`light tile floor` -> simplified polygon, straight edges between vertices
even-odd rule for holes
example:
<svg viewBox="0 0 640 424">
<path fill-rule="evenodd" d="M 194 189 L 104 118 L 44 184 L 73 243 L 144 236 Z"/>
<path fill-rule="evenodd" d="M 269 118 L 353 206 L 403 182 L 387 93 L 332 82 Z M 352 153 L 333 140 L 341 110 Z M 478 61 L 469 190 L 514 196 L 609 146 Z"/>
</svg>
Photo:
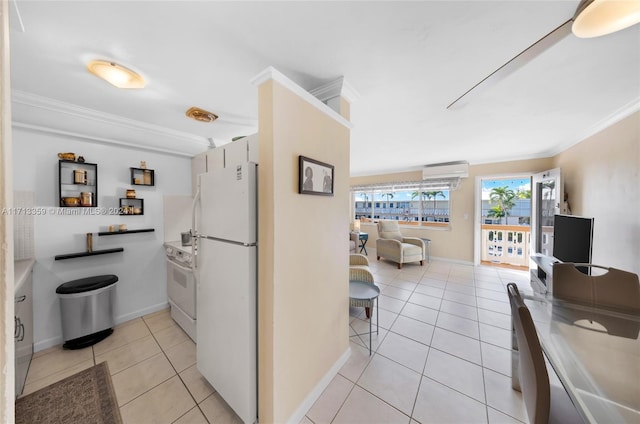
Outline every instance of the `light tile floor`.
<svg viewBox="0 0 640 424">
<path fill-rule="evenodd" d="M 196 368 L 196 350 L 193 342 L 171 318 L 170 311 L 166 309 L 116 326 L 112 335 L 94 346 L 79 350 L 63 350 L 61 346 L 35 353 L 29 370 L 23 395 L 29 393 L 98 363 L 107 361 L 124 424 L 165 423 L 240 423 L 241 421 L 201 375 Z"/>
<path fill-rule="evenodd" d="M 350 338 L 351 356 L 303 419 L 300 424 L 341 423 L 527 423 L 526 413 L 521 395 L 510 388 L 510 312 L 505 284 L 516 281 L 521 291 L 531 293 L 528 273 L 486 266 L 477 267 L 434 260 L 424 265 L 406 264 L 399 271 L 395 263 L 376 259 L 375 248 L 368 248 L 370 266 L 381 291 L 379 307 L 380 331 L 373 336 L 373 354 L 369 357 L 368 336 Z M 232 423 L 241 421 L 196 369 L 195 343 L 173 322 L 167 309 L 118 325 L 111 336 L 90 348 L 68 351 L 59 346 L 35 354 L 27 376 L 24 395 L 103 361 L 108 362 L 124 424 L 165 423 Z M 350 334 L 368 332 L 368 323 L 363 308 L 350 308 Z M 378 317 L 374 310 L 374 323 Z"/>
<path fill-rule="evenodd" d="M 370 266 L 381 292 L 379 299 L 380 334 L 374 334 L 372 345 L 373 353 L 369 356 L 369 335 L 350 337 L 351 356 L 303 419 L 300 424 L 341 423 L 528 423 L 522 396 L 511 388 L 511 359 L 510 310 L 506 289 L 506 283 L 515 282 L 524 293 L 531 293 L 528 272 L 487 266 L 477 267 L 434 260 L 421 266 L 417 263 L 404 265 L 399 271 L 396 264 L 385 260 L 377 261 L 375 248 L 368 248 Z M 366 333 L 369 329 L 364 308 L 350 308 L 350 334 Z M 374 330 L 377 317 L 374 309 Z"/>
</svg>

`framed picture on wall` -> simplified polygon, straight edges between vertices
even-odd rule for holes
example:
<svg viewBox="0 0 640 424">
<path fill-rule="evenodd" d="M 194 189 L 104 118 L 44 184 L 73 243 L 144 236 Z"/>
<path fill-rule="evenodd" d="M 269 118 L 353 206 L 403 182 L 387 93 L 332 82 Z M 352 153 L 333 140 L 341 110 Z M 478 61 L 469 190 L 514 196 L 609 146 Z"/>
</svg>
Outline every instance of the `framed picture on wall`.
<svg viewBox="0 0 640 424">
<path fill-rule="evenodd" d="M 299 193 L 302 194 L 333 196 L 334 190 L 333 182 L 334 178 L 334 166 L 303 156 L 299 156 Z"/>
</svg>

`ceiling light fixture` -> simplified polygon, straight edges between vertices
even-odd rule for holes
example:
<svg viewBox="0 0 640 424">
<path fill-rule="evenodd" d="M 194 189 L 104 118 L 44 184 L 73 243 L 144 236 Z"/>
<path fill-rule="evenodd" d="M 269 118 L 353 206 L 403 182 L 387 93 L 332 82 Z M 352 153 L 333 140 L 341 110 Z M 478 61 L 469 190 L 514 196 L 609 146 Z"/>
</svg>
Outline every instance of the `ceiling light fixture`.
<svg viewBox="0 0 640 424">
<path fill-rule="evenodd" d="M 640 22 L 640 1 L 636 0 L 582 0 L 579 4 L 573 19 L 572 31 L 575 36 L 582 38 L 591 38 L 609 34 L 631 26 Z"/>
<path fill-rule="evenodd" d="M 143 77 L 135 72 L 123 66 L 113 62 L 104 60 L 93 60 L 86 65 L 89 72 L 119 88 L 144 88 L 146 83 Z"/>
<path fill-rule="evenodd" d="M 213 113 L 197 107 L 190 107 L 186 112 L 186 116 L 190 118 L 201 122 L 210 123 L 214 122 L 219 117 Z"/>
</svg>

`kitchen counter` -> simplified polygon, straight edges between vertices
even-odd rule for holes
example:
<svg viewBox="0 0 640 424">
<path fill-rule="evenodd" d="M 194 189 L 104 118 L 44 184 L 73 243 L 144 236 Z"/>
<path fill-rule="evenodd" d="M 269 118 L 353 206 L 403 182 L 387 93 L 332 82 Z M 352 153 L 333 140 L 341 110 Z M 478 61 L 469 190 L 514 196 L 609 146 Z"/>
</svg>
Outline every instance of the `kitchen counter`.
<svg viewBox="0 0 640 424">
<path fill-rule="evenodd" d="M 21 286 L 26 280 L 29 274 L 32 270 L 35 264 L 35 259 L 25 259 L 21 260 L 14 261 L 14 292 L 20 290 Z"/>
</svg>

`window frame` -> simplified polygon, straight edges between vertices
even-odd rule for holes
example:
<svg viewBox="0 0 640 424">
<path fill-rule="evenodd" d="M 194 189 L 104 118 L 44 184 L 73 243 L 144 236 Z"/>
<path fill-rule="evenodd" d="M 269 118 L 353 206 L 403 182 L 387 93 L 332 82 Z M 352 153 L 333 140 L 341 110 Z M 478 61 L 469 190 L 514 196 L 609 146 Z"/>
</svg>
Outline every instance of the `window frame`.
<svg viewBox="0 0 640 424">
<path fill-rule="evenodd" d="M 451 193 L 459 187 L 459 179 L 447 179 L 445 180 L 429 180 L 409 182 L 363 185 L 351 187 L 352 209 L 352 219 L 359 219 L 363 222 L 376 222 L 381 219 L 390 219 L 398 221 L 400 225 L 415 228 L 432 228 L 451 229 L 451 215 L 452 204 Z M 384 199 L 384 194 L 400 192 L 415 192 L 416 191 L 421 193 L 438 191 L 447 192 L 444 199 L 437 199 L 433 214 L 428 214 L 429 207 L 424 202 L 431 202 L 433 199 L 424 199 L 422 194 L 418 200 L 403 200 L 390 198 Z M 406 209 L 414 209 L 414 202 L 417 203 L 417 215 L 407 215 L 415 219 L 407 220 L 399 219 L 401 214 L 394 218 L 394 214 L 400 212 L 399 207 L 401 206 Z M 446 213 L 444 221 L 438 221 L 436 211 L 443 208 L 436 203 L 446 200 Z M 376 213 L 377 208 L 386 212 Z M 433 217 L 434 221 L 428 221 L 428 217 Z M 366 193 L 358 199 L 358 194 Z M 358 208 L 358 203 L 362 203 L 362 207 Z M 385 211 L 389 204 L 389 211 Z M 358 213 L 359 209 L 366 209 Z M 381 205 L 376 208 L 376 203 Z"/>
</svg>

